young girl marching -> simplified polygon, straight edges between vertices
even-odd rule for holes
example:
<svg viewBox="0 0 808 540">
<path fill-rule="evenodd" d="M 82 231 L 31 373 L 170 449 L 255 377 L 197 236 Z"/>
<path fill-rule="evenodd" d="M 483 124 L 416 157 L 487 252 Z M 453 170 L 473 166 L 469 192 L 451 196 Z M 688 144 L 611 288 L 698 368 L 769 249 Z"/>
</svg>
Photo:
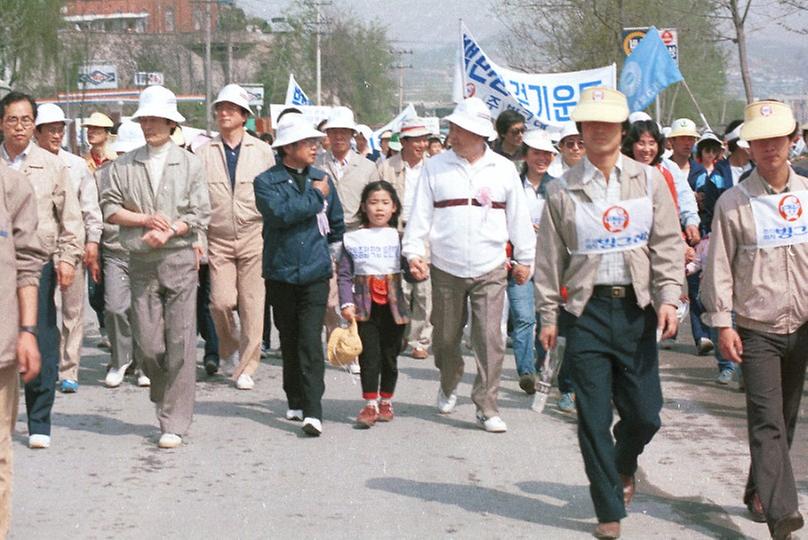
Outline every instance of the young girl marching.
<svg viewBox="0 0 808 540">
<path fill-rule="evenodd" d="M 394 187 L 386 181 L 376 181 L 367 185 L 362 192 L 359 213 L 363 227 L 344 236 L 343 241 L 344 250 L 339 264 L 338 281 L 339 297 L 342 316 L 349 322 L 356 320 L 363 348 L 359 358 L 363 398 L 366 402 L 356 420 L 358 428 L 371 428 L 377 421 L 388 422 L 394 418 L 392 400 L 398 375 L 397 357 L 401 350 L 403 334 L 409 319 L 401 284 L 400 237 L 396 228 L 401 206 Z"/>
</svg>

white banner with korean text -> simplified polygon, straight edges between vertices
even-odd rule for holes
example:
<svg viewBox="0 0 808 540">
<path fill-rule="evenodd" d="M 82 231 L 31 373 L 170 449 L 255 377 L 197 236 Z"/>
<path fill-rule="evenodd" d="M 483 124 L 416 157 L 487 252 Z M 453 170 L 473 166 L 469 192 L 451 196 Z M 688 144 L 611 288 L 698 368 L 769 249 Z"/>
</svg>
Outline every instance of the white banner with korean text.
<svg viewBox="0 0 808 540">
<path fill-rule="evenodd" d="M 616 87 L 616 64 L 599 68 L 574 72 L 543 74 L 528 74 L 504 68 L 491 61 L 462 22 L 460 26 L 460 49 L 458 57 L 462 67 L 455 72 L 463 80 L 455 82 L 455 88 L 462 88 L 463 97 L 479 97 L 487 104 L 494 119 L 505 109 L 513 109 L 525 116 L 528 129 L 545 128 L 549 126 L 559 127 L 571 121 L 570 115 L 578 101 L 581 91 L 590 86 Z"/>
</svg>

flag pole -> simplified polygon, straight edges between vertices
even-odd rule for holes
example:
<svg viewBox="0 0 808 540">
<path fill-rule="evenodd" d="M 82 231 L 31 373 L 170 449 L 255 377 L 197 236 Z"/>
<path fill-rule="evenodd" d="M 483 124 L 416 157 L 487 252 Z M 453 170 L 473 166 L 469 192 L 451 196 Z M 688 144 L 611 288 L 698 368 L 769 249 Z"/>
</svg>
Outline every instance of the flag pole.
<svg viewBox="0 0 808 540">
<path fill-rule="evenodd" d="M 704 126 L 708 127 L 708 130 L 712 131 L 712 129 L 707 121 L 705 116 L 702 111 L 693 94 L 684 78 L 682 78 L 682 83 L 692 100 L 699 114 Z"/>
</svg>

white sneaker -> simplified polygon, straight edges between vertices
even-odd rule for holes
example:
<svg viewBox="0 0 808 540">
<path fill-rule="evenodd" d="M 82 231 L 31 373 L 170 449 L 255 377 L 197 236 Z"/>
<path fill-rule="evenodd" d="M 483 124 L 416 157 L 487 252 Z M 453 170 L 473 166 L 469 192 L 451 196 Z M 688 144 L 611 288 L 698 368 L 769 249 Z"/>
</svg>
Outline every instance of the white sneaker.
<svg viewBox="0 0 808 540">
<path fill-rule="evenodd" d="M 302 410 L 298 409 L 288 409 L 286 413 L 286 419 L 292 421 L 302 421 L 304 418 Z"/>
<path fill-rule="evenodd" d="M 361 372 L 360 366 L 357 360 L 349 365 L 349 372 L 354 375 L 359 375 Z"/>
<path fill-rule="evenodd" d="M 442 414 L 448 414 L 452 412 L 455 407 L 457 399 L 457 395 L 454 393 L 447 397 L 442 391 L 442 390 L 439 386 L 437 400 L 437 405 L 438 411 Z"/>
<path fill-rule="evenodd" d="M 240 363 L 240 356 L 238 350 L 229 357 L 225 359 L 221 367 L 223 371 L 226 376 L 231 376 L 234 374 Z"/>
<path fill-rule="evenodd" d="M 236 388 L 242 390 L 252 390 L 255 385 L 254 381 L 251 376 L 243 372 L 238 378 L 235 384 Z"/>
<path fill-rule="evenodd" d="M 322 424 L 320 420 L 312 417 L 306 417 L 303 422 L 302 430 L 307 434 L 315 437 L 319 436 L 322 432 Z"/>
<path fill-rule="evenodd" d="M 115 388 L 119 386 L 123 382 L 125 375 L 126 371 L 132 362 L 130 362 L 118 368 L 111 367 L 106 375 L 104 383 L 107 387 L 111 388 Z"/>
<path fill-rule="evenodd" d="M 481 428 L 488 432 L 495 433 L 503 433 L 507 431 L 507 424 L 498 416 L 494 416 L 487 418 L 479 412 L 478 412 L 476 416 L 478 424 Z"/>
<path fill-rule="evenodd" d="M 140 373 L 137 378 L 137 386 L 140 387 L 150 387 L 151 382 L 149 377 L 142 373 Z"/>
<path fill-rule="evenodd" d="M 182 438 L 178 435 L 171 433 L 163 433 L 160 438 L 158 444 L 158 448 L 169 449 L 176 448 L 182 445 Z"/>
<path fill-rule="evenodd" d="M 29 436 L 29 440 L 28 444 L 29 448 L 34 449 L 45 449 L 50 447 L 51 436 L 40 434 L 33 434 Z"/>
</svg>

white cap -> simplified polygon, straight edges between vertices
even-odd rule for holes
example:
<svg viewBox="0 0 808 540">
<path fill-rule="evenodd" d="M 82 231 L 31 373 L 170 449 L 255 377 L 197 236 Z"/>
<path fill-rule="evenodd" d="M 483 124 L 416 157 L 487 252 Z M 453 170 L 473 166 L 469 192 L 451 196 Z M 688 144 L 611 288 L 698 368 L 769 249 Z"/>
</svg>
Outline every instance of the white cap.
<svg viewBox="0 0 808 540">
<path fill-rule="evenodd" d="M 132 117 L 133 122 L 143 117 L 157 117 L 167 119 L 179 123 L 185 122 L 185 118 L 177 111 L 177 100 L 175 94 L 170 90 L 162 86 L 157 85 L 148 87 L 140 93 L 138 109 Z"/>
<path fill-rule="evenodd" d="M 681 118 L 673 121 L 671 127 L 671 131 L 667 138 L 674 138 L 680 136 L 688 136 L 698 138 L 699 136 L 696 125 L 693 121 L 687 118 Z"/>
<path fill-rule="evenodd" d="M 489 109 L 481 99 L 476 97 L 470 97 L 457 104 L 454 110 L 445 120 L 466 130 L 491 140 L 496 140 L 497 134 L 492 123 L 491 115 Z"/>
<path fill-rule="evenodd" d="M 554 147 L 553 142 L 549 133 L 540 129 L 534 129 L 526 132 L 523 139 L 524 144 L 531 148 L 538 150 L 542 150 L 556 154 L 558 153 L 557 149 Z"/>
<path fill-rule="evenodd" d="M 277 126 L 276 133 L 277 136 L 271 148 L 278 148 L 284 146 L 303 140 L 313 138 L 324 138 L 326 134 L 317 130 L 307 121 L 303 115 L 291 114 L 283 117 Z"/>
<path fill-rule="evenodd" d="M 357 127 L 355 123 L 353 111 L 347 107 L 341 106 L 333 108 L 324 127 L 324 130 L 340 128 L 350 129 L 356 131 Z"/>
<path fill-rule="evenodd" d="M 222 102 L 228 102 L 236 105 L 247 111 L 250 116 L 254 114 L 249 105 L 250 97 L 249 93 L 242 87 L 237 84 L 228 84 L 220 90 L 216 99 L 213 104 L 215 105 Z"/>
<path fill-rule="evenodd" d="M 146 145 L 146 141 L 142 131 L 139 125 L 131 120 L 127 119 L 122 122 L 119 126 L 116 139 L 111 143 L 110 148 L 116 152 L 128 152 Z"/>
<path fill-rule="evenodd" d="M 66 124 L 68 121 L 63 110 L 58 105 L 51 103 L 45 103 L 37 107 L 37 116 L 35 122 L 35 126 L 52 123 L 61 123 Z"/>
<path fill-rule="evenodd" d="M 652 117 L 646 113 L 642 111 L 636 111 L 629 114 L 628 119 L 630 124 L 640 121 L 647 121 L 652 120 Z"/>
<path fill-rule="evenodd" d="M 577 128 L 575 123 L 571 122 L 565 124 L 562 130 L 560 135 L 559 142 L 565 138 L 569 136 L 579 136 L 580 134 Z"/>
<path fill-rule="evenodd" d="M 422 137 L 432 135 L 422 119 L 415 117 L 417 118 L 411 118 L 403 121 L 400 130 L 400 139 Z"/>
<path fill-rule="evenodd" d="M 744 124 L 742 122 L 734 129 L 729 133 L 725 135 L 725 139 L 728 143 L 733 141 L 737 141 L 737 146 L 744 149 L 749 149 L 749 144 L 746 140 L 742 139 L 740 135 L 742 128 Z"/>
<path fill-rule="evenodd" d="M 356 127 L 356 131 L 360 134 L 365 138 L 365 140 L 369 141 L 372 136 L 372 131 L 370 127 L 364 124 L 358 124 Z"/>
<path fill-rule="evenodd" d="M 705 142 L 710 141 L 715 142 L 720 145 L 723 145 L 723 141 L 714 133 L 710 131 L 706 131 L 698 140 L 697 145 L 698 146 Z"/>
</svg>

